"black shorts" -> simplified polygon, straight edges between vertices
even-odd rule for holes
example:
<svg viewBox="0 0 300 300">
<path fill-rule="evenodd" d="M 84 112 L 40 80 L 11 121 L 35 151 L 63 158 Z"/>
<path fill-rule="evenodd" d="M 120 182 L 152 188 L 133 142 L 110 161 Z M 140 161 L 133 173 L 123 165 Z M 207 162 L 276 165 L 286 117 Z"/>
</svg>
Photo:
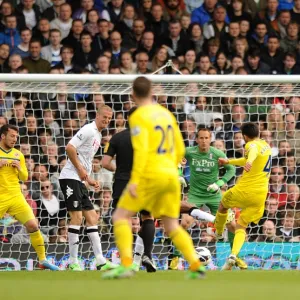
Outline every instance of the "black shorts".
<svg viewBox="0 0 300 300">
<path fill-rule="evenodd" d="M 88 191 L 85 185 L 81 182 L 77 180 L 71 179 L 60 179 L 59 181 L 62 192 L 63 193 L 66 205 L 68 211 L 80 211 L 84 210 L 87 211 L 95 209 L 89 197 Z"/>
</svg>

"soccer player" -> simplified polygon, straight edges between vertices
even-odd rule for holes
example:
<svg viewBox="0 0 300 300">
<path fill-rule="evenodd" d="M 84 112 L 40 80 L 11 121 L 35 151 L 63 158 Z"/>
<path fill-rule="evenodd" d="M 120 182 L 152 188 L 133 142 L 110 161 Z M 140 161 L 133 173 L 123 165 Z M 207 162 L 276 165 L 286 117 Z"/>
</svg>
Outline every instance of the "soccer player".
<svg viewBox="0 0 300 300">
<path fill-rule="evenodd" d="M 265 206 L 265 202 L 268 191 L 268 185 L 271 167 L 271 149 L 266 141 L 259 139 L 259 130 L 257 125 L 253 123 L 245 123 L 241 128 L 244 139 L 246 143 L 245 148 L 245 157 L 235 159 L 219 158 L 219 165 L 233 165 L 245 167 L 241 178 L 236 185 L 225 193 L 218 209 L 215 222 L 216 233 L 220 237 L 222 236 L 227 216 L 228 209 L 236 207 L 241 208 L 241 213 L 236 226 L 234 242 L 231 253 L 223 267 L 224 270 L 229 270 L 236 264 L 236 258 L 240 251 L 245 240 L 246 234 L 246 229 L 249 223 L 253 222 L 257 224 L 263 215 Z"/>
<path fill-rule="evenodd" d="M 113 211 L 116 209 L 118 201 L 130 178 L 130 173 L 132 169 L 133 157 L 133 150 L 130 135 L 130 130 L 128 128 L 116 134 L 111 139 L 107 150 L 102 161 L 102 166 L 110 171 L 115 172 L 113 188 L 113 200 L 112 205 Z M 147 272 L 155 272 L 156 268 L 152 261 L 152 252 L 155 233 L 155 226 L 154 221 L 149 212 L 143 210 L 140 212 L 141 220 L 141 228 L 137 236 L 135 245 L 134 256 L 134 262 L 136 266 L 136 271 L 139 271 L 141 260 L 143 265 L 146 267 Z M 128 114 L 128 118 L 135 111 L 137 107 L 133 107 Z M 116 166 L 112 161 L 116 155 Z"/>
<path fill-rule="evenodd" d="M 43 269 L 48 269 L 56 271 L 60 270 L 58 267 L 50 263 L 46 260 L 44 241 L 38 226 L 38 224 L 31 208 L 25 199 L 21 191 L 19 181 L 26 181 L 28 177 L 28 172 L 25 163 L 24 155 L 19 151 L 14 148 L 15 145 L 18 139 L 18 127 L 11 125 L 3 125 L 0 129 L 0 138 L 1 136 L 0 145 L 0 220 L 6 212 L 12 216 L 25 226 L 30 236 L 31 243 L 37 254 L 39 261 L 39 267 Z"/>
<path fill-rule="evenodd" d="M 121 266 L 104 274 L 103 278 L 109 279 L 114 278 L 130 277 L 134 275 L 134 269 L 132 257 L 132 248 L 133 238 L 130 226 L 130 220 L 135 214 L 143 209 L 147 210 L 156 218 L 162 219 L 166 232 L 176 247 L 183 255 L 190 265 L 189 278 L 196 278 L 203 277 L 205 273 L 205 267 L 201 265 L 196 253 L 191 239 L 187 232 L 179 225 L 178 218 L 180 210 L 180 203 L 181 193 L 177 166 L 184 155 L 184 143 L 175 118 L 168 110 L 158 104 L 154 104 L 152 100 L 151 82 L 146 77 L 138 77 L 133 83 L 133 99 L 139 107 L 129 119 L 131 138 L 134 151 L 133 164 L 130 180 L 119 201 L 113 216 L 115 240 L 121 257 Z"/>
<path fill-rule="evenodd" d="M 66 152 L 68 156 L 68 160 L 65 166 L 62 170 L 59 179 L 61 189 L 64 195 L 66 206 L 70 216 L 70 221 L 68 229 L 68 235 L 70 256 L 69 261 L 69 269 L 75 271 L 80 271 L 82 270 L 78 262 L 79 233 L 82 222 L 82 218 L 84 215 L 87 229 L 87 234 L 91 242 L 96 261 L 97 270 L 108 270 L 116 266 L 105 259 L 102 252 L 102 248 L 97 226 L 98 218 L 91 201 L 90 201 L 86 184 L 95 188 L 99 188 L 99 182 L 93 180 L 90 176 L 92 169 L 92 161 L 100 146 L 102 136 L 101 131 L 109 125 L 112 117 L 112 111 L 109 106 L 103 105 L 98 109 L 95 121 L 82 127 L 70 141 L 66 147 Z"/>
<path fill-rule="evenodd" d="M 222 194 L 220 188 L 229 181 L 235 174 L 235 167 L 231 165 L 225 165 L 225 173 L 220 180 L 219 177 L 219 169 L 218 158 L 226 158 L 226 155 L 221 151 L 211 146 L 211 131 L 206 128 L 200 128 L 198 131 L 196 140 L 198 145 L 193 147 L 186 148 L 185 158 L 189 164 L 191 176 L 190 177 L 190 189 L 188 195 L 188 203 L 191 204 L 190 209 L 186 210 L 192 217 L 210 222 L 214 222 L 217 211 L 222 198 Z M 235 228 L 235 222 L 231 222 L 227 225 L 228 229 L 228 236 L 231 248 L 232 248 Z M 238 257 L 235 264 L 242 269 L 247 269 L 247 264 Z M 210 210 L 212 215 L 197 209 L 204 205 L 206 205 Z M 181 208 L 181 212 L 183 212 L 183 207 L 188 208 L 187 203 L 182 203 Z"/>
</svg>

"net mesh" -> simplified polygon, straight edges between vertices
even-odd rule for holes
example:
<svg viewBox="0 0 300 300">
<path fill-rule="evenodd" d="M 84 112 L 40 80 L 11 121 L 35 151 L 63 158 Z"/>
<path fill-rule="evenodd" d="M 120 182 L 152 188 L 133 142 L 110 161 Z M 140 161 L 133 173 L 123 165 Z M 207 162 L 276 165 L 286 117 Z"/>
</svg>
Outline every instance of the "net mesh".
<svg viewBox="0 0 300 300">
<path fill-rule="evenodd" d="M 176 116 L 187 147 L 196 145 L 195 134 L 198 126 L 211 127 L 213 145 L 226 153 L 228 157 L 241 157 L 244 153 L 243 147 L 244 141 L 239 129 L 241 124 L 247 120 L 259 123 L 261 137 L 267 140 L 272 148 L 273 165 L 271 172 L 270 189 L 263 218 L 258 225 L 252 224 L 247 230 L 247 241 L 240 255 L 252 268 L 298 268 L 300 213 L 299 191 L 300 175 L 300 125 L 299 121 L 300 103 L 298 83 L 246 83 L 222 82 L 223 76 L 217 83 L 207 82 L 173 82 L 171 75 L 169 81 L 155 82 L 154 93 L 154 100 L 166 107 Z M 104 103 L 112 107 L 114 116 L 109 128 L 103 131 L 100 152 L 95 156 L 92 177 L 101 182 L 100 190 L 90 190 L 90 196 L 99 215 L 99 229 L 105 254 L 115 262 L 119 262 L 118 253 L 115 247 L 110 218 L 113 174 L 100 166 L 104 149 L 112 136 L 126 127 L 127 113 L 133 104 L 130 97 L 131 82 L 111 82 L 104 79 L 93 82 L 43 81 L 39 82 L 5 81 L 1 82 L 0 113 L 0 126 L 7 122 L 19 126 L 20 136 L 17 146 L 25 156 L 29 175 L 28 181 L 21 185 L 23 193 L 39 221 L 47 246 L 48 258 L 63 268 L 67 267 L 68 259 L 67 234 L 67 215 L 58 182 L 59 172 L 66 162 L 65 147 L 77 130 L 95 117 L 96 109 Z M 0 221 L 0 269 L 34 269 L 36 257 L 29 243 L 29 238 L 23 226 L 10 216 L 6 214 Z M 210 224 L 185 217 L 183 224 L 190 233 L 196 245 L 203 245 L 209 248 L 213 255 L 213 261 L 208 268 L 215 269 L 222 265 L 230 251 L 228 243 L 215 243 Z M 156 220 L 154 258 L 159 269 L 175 268 L 184 269 L 187 265 L 173 247 L 166 236 L 159 220 Z M 95 262 L 88 238 L 83 227 L 80 236 L 80 262 L 85 269 L 95 269 Z M 52 186 L 50 193 L 58 201 L 60 209 L 53 212 L 45 205 L 43 199 L 49 196 L 48 186 Z M 134 218 L 132 222 L 134 235 L 138 232 L 140 225 L 139 218 Z M 233 186 L 243 170 L 238 168 L 235 178 L 231 180 L 225 188 Z M 187 166 L 184 170 L 185 179 L 189 182 L 189 170 Z M 183 189 L 182 194 L 183 201 L 187 199 L 188 189 Z M 236 208 L 236 218 L 240 214 Z"/>
</svg>

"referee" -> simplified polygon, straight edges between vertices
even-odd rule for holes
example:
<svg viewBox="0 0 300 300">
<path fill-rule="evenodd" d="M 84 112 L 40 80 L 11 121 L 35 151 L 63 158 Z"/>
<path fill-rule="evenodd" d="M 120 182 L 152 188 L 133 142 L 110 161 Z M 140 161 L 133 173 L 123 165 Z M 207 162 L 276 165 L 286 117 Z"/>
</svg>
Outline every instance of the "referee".
<svg viewBox="0 0 300 300">
<path fill-rule="evenodd" d="M 102 166 L 110 171 L 115 172 L 113 188 L 113 199 L 112 206 L 114 211 L 116 209 L 118 201 L 121 196 L 124 189 L 129 181 L 133 163 L 133 151 L 129 128 L 116 134 L 112 137 L 109 143 L 109 146 L 102 160 Z M 136 240 L 134 259 L 138 271 L 142 259 L 142 265 L 146 267 L 147 272 L 156 272 L 156 268 L 152 260 L 152 253 L 155 230 L 154 220 L 153 219 L 149 212 L 143 210 L 140 212 L 141 222 L 141 228 Z M 128 118 L 138 108 L 134 107 L 128 112 Z M 116 155 L 116 166 L 111 162 Z"/>
</svg>

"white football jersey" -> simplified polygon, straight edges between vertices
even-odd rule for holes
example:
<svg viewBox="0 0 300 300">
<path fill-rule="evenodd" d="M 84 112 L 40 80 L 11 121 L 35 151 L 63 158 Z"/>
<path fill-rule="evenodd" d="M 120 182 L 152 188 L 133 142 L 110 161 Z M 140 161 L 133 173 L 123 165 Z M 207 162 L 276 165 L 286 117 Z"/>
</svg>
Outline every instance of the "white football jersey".
<svg viewBox="0 0 300 300">
<path fill-rule="evenodd" d="M 82 127 L 70 141 L 69 143 L 76 148 L 77 152 L 78 158 L 83 166 L 86 170 L 89 176 L 92 171 L 92 162 L 95 155 L 99 149 L 101 141 L 102 136 L 97 127 L 95 121 Z M 73 179 L 81 181 L 78 175 L 77 170 L 69 159 L 68 160 L 65 166 L 61 171 L 59 179 Z"/>
</svg>

